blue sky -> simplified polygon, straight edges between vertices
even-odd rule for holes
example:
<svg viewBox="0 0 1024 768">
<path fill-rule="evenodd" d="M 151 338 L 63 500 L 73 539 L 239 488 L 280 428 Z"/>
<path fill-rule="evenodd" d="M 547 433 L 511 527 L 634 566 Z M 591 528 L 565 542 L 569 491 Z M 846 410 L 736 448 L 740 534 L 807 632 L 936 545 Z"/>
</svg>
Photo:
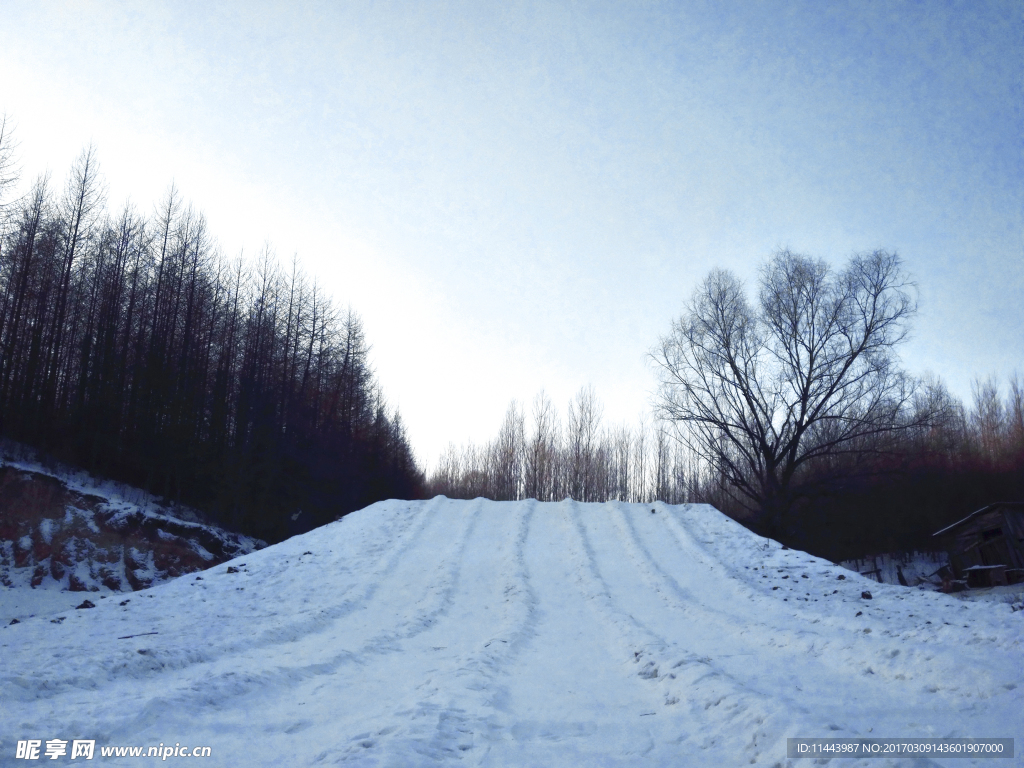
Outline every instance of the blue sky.
<svg viewBox="0 0 1024 768">
<path fill-rule="evenodd" d="M 634 420 L 648 408 L 655 378 L 644 358 L 702 277 L 714 266 L 728 267 L 751 282 L 762 260 L 779 246 L 841 262 L 853 251 L 898 250 L 919 285 L 921 309 L 903 359 L 912 372 L 935 372 L 964 397 L 974 377 L 1024 372 L 1024 144 L 1021 113 L 1024 17 L 1017 2 L 353 3 L 200 3 L 27 2 L 8 0 L 0 27 L 0 105 L 16 122 L 26 182 L 47 167 L 60 179 L 84 144 L 95 141 L 115 207 L 128 196 L 147 211 L 172 180 L 207 216 L 225 254 L 253 253 L 269 240 L 284 260 L 297 251 L 308 272 L 364 318 L 381 382 L 402 411 L 417 453 L 429 463 L 448 441 L 488 440 L 512 397 L 528 401 L 543 387 L 562 404 L 582 385 L 594 384 L 610 421 Z"/>
</svg>

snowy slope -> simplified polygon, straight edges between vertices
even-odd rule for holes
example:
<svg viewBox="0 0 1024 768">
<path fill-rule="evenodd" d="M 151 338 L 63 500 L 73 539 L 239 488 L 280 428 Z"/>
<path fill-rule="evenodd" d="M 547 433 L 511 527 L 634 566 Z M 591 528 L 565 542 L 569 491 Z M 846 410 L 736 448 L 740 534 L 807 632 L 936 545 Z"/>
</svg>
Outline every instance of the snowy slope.
<svg viewBox="0 0 1024 768">
<path fill-rule="evenodd" d="M 143 592 L 96 601 L 97 607 L 31 619 L 0 630 L 0 765 L 26 764 L 13 758 L 17 739 L 94 739 L 101 745 L 208 745 L 217 766 L 354 765 L 707 766 L 786 765 L 786 737 L 859 736 L 1019 737 L 1024 736 L 1024 614 L 999 601 L 975 602 L 937 593 L 875 583 L 825 561 L 756 537 L 709 506 L 453 501 L 442 497 L 426 502 L 382 502 L 303 536 Z M 941 765 L 947 763 L 875 760 L 842 765 Z M 1019 757 L 997 765 L 1022 765 Z"/>
</svg>

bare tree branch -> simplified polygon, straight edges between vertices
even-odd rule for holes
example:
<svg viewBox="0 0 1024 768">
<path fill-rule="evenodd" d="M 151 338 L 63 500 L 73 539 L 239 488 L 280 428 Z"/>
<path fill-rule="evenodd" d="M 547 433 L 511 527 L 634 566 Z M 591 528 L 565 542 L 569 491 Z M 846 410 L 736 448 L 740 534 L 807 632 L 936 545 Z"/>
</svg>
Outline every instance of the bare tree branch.
<svg viewBox="0 0 1024 768">
<path fill-rule="evenodd" d="M 916 303 L 898 255 L 880 251 L 854 256 L 839 274 L 823 261 L 780 250 L 761 269 L 757 307 L 747 301 L 742 283 L 728 271 L 714 270 L 697 289 L 681 317 L 652 356 L 661 370 L 660 417 L 677 424 L 680 440 L 711 472 L 719 473 L 738 501 L 763 513 L 772 529 L 780 530 L 793 503 L 805 492 L 798 479 L 808 463 L 876 448 L 880 441 L 919 426 L 935 416 L 929 409 L 914 408 L 918 384 L 900 369 L 895 349 L 907 338 Z"/>
</svg>

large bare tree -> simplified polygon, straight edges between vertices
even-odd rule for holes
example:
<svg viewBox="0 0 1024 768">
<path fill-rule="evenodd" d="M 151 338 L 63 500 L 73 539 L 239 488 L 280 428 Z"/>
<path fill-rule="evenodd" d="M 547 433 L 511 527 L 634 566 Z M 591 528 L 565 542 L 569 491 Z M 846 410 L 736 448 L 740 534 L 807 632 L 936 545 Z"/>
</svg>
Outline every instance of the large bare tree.
<svg viewBox="0 0 1024 768">
<path fill-rule="evenodd" d="M 719 476 L 733 498 L 761 516 L 771 532 L 782 533 L 793 505 L 811 489 L 800 480 L 811 465 L 823 466 L 876 448 L 892 436 L 928 418 L 928 414 L 911 410 L 916 383 L 899 368 L 896 349 L 907 338 L 909 321 L 917 309 L 912 286 L 897 255 L 883 251 L 853 256 L 840 272 L 823 261 L 786 251 L 776 252 L 761 269 L 756 303 L 749 302 L 742 283 L 729 271 L 715 270 L 700 284 L 683 313 L 653 355 L 661 371 L 660 415 L 676 424 L 680 438 L 707 468 Z"/>
</svg>

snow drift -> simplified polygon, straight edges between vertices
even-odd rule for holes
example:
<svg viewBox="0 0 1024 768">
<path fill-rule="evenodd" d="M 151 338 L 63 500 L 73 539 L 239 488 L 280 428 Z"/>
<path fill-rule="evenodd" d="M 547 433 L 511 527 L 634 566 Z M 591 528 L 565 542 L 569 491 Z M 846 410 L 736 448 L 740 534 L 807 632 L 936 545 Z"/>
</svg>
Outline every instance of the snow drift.
<svg viewBox="0 0 1024 768">
<path fill-rule="evenodd" d="M 785 765 L 786 737 L 1014 737 L 1022 735 L 1024 613 L 1005 602 L 981 602 L 869 581 L 840 567 L 756 536 L 708 506 L 456 501 L 439 497 L 429 502 L 381 502 L 320 529 L 205 571 L 118 599 L 95 600 L 97 607 L 30 619 L 0 631 L 0 764 L 13 763 L 17 739 L 94 739 L 100 745 L 210 745 L 216 766 L 344 764 L 363 766 L 468 765 L 496 766 Z M 863 760 L 870 766 L 922 764 L 908 761 Z"/>
</svg>

